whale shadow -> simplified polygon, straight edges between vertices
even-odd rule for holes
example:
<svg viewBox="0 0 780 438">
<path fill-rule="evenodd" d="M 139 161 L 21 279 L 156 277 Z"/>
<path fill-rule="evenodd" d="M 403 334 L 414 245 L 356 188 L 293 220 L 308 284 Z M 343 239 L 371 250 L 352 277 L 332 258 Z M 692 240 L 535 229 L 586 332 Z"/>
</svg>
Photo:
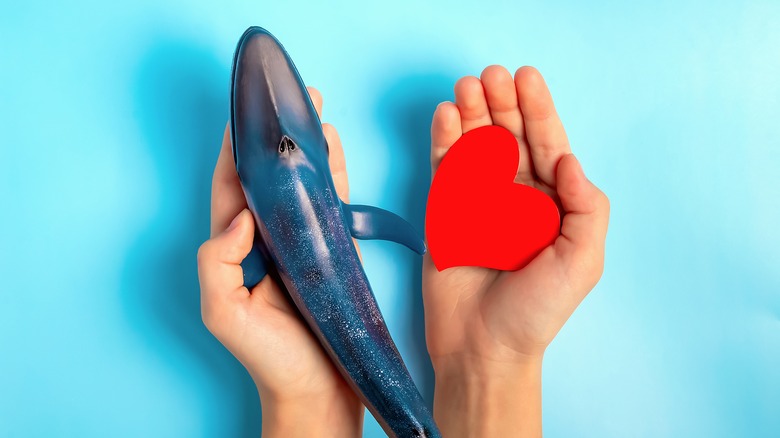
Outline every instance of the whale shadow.
<svg viewBox="0 0 780 438">
<path fill-rule="evenodd" d="M 144 146 L 142 152 L 148 155 L 157 194 L 157 207 L 131 245 L 124 264 L 121 294 L 126 320 L 150 354 L 158 359 L 168 378 L 178 380 L 179 387 L 195 387 L 186 393 L 198 395 L 192 403 L 199 408 L 193 414 L 206 436 L 259 436 L 261 431 L 260 406 L 255 386 L 245 369 L 206 329 L 201 319 L 196 257 L 198 246 L 209 237 L 211 178 L 228 115 L 228 66 L 210 50 L 184 37 L 161 35 L 140 58 L 132 87 L 134 110 Z"/>
</svg>

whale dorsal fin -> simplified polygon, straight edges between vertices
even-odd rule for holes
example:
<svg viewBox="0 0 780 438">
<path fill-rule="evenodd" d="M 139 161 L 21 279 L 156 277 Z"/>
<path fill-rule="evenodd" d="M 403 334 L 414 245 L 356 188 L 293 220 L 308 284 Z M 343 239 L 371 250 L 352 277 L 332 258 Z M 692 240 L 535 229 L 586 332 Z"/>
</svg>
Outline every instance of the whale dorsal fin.
<svg viewBox="0 0 780 438">
<path fill-rule="evenodd" d="M 426 249 L 423 238 L 411 224 L 399 216 L 391 212 L 372 206 L 348 204 L 341 202 L 352 236 L 362 240 L 387 240 L 401 244 L 421 255 L 425 253 Z"/>
</svg>

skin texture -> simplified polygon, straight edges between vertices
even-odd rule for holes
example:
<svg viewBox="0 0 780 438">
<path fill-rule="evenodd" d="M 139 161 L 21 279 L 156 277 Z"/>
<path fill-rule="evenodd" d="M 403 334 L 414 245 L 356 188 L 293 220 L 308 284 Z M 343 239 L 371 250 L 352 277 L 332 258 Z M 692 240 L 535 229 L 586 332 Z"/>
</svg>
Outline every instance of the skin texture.
<svg viewBox="0 0 780 438">
<path fill-rule="evenodd" d="M 535 187 L 550 195 L 559 206 L 563 218 L 561 235 L 526 267 L 517 271 L 501 271 L 472 267 L 457 267 L 438 272 L 428 255 L 423 262 L 423 288 L 427 344 L 436 375 L 434 414 L 443 435 L 448 437 L 513 436 L 541 436 L 541 365 L 545 350 L 574 310 L 599 280 L 603 270 L 605 242 L 609 213 L 609 202 L 606 196 L 586 178 L 571 148 L 548 89 L 540 73 L 532 67 L 521 67 L 513 76 L 502 66 L 489 66 L 480 77 L 464 77 L 455 84 L 455 103 L 445 102 L 437 106 L 432 123 L 431 161 L 433 173 L 450 146 L 464 133 L 481 126 L 495 124 L 507 128 L 517 139 L 520 156 L 516 182 Z"/>
<path fill-rule="evenodd" d="M 203 322 L 207 327 L 247 369 L 257 385 L 263 411 L 263 436 L 342 437 L 361 436 L 364 410 L 363 406 L 333 365 L 294 307 L 276 283 L 268 275 L 250 291 L 243 284 L 243 276 L 240 264 L 251 248 L 254 235 L 254 223 L 239 182 L 232 156 L 229 132 L 226 127 L 222 147 L 213 177 L 211 238 L 200 247 L 198 258 Z M 335 186 L 340 199 L 348 203 L 349 191 L 343 150 L 337 133 L 331 125 L 324 123 L 323 129 L 330 148 L 329 163 Z M 322 108 L 322 97 L 316 89 L 308 88 L 319 115 Z"/>
</svg>

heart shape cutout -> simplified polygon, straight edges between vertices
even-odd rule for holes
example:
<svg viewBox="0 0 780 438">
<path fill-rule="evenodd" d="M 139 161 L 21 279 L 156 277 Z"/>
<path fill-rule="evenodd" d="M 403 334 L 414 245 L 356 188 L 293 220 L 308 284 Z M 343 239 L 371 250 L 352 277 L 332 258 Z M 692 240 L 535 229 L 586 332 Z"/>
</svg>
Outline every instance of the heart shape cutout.
<svg viewBox="0 0 780 438">
<path fill-rule="evenodd" d="M 500 126 L 490 125 L 471 130 L 460 137 L 445 155 L 434 177 L 428 197 L 425 227 L 429 250 L 434 264 L 439 271 L 456 266 L 477 266 L 501 270 L 518 270 L 525 266 L 540 252 L 555 241 L 560 232 L 560 214 L 554 200 L 538 189 L 514 182 L 519 162 L 518 143 L 512 133 Z"/>
</svg>

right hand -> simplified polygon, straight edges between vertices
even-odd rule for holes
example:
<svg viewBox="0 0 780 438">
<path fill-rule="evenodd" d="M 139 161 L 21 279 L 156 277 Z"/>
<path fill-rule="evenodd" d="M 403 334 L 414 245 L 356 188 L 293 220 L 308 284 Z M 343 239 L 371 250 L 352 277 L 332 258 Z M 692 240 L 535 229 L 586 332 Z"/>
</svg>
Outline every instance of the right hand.
<svg viewBox="0 0 780 438">
<path fill-rule="evenodd" d="M 427 343 L 436 376 L 435 413 L 443 432 L 457 429 L 464 436 L 503 436 L 511 430 L 514 437 L 526 430 L 530 436 L 541 435 L 541 364 L 544 351 L 572 313 L 601 277 L 610 204 L 607 197 L 586 178 L 576 158 L 572 155 L 567 138 L 544 80 L 536 69 L 529 67 L 520 68 L 513 78 L 504 67 L 492 66 L 483 70 L 482 78 L 464 77 L 455 86 L 455 103 L 445 102 L 436 109 L 432 125 L 432 166 L 434 171 L 449 148 L 463 133 L 485 125 L 501 125 L 515 135 L 520 153 L 520 161 L 516 181 L 543 190 L 562 206 L 563 219 L 560 237 L 524 268 L 513 272 L 474 267 L 455 267 L 439 272 L 428 255 L 423 261 L 423 291 Z M 483 432 L 469 432 L 462 422 L 470 420 Z M 492 412 L 472 412 L 472 408 L 491 408 Z M 491 433 L 484 431 L 487 426 L 494 427 Z M 494 428 L 507 425 L 505 432 Z"/>
</svg>

